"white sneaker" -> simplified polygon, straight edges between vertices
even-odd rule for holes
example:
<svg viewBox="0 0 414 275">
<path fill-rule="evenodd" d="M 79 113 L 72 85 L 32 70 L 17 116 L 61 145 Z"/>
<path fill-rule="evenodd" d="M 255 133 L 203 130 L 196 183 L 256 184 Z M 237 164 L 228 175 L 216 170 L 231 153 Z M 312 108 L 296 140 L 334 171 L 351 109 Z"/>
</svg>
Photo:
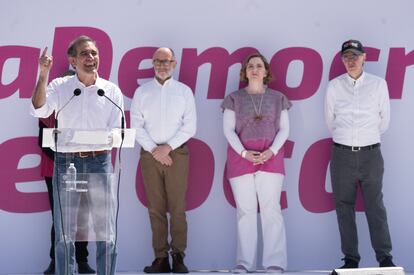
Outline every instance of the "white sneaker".
<svg viewBox="0 0 414 275">
<path fill-rule="evenodd" d="M 270 266 L 266 268 L 266 273 L 282 273 L 284 272 L 283 268 L 282 268 L 278 266 Z"/>
<path fill-rule="evenodd" d="M 248 272 L 248 270 L 242 265 L 236 265 L 234 269 L 231 271 L 235 274 L 244 274 Z"/>
</svg>

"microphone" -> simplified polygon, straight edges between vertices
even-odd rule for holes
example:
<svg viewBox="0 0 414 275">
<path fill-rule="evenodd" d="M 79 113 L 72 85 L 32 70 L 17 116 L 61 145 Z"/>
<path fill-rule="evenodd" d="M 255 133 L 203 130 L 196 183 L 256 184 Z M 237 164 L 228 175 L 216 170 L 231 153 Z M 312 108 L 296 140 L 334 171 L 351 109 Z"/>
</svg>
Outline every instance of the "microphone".
<svg viewBox="0 0 414 275">
<path fill-rule="evenodd" d="M 98 95 L 107 99 L 118 108 L 121 112 L 121 139 L 124 140 L 124 128 L 125 130 L 124 121 L 124 113 L 121 107 L 118 105 L 112 100 L 107 96 L 105 95 L 105 91 L 102 89 L 98 89 L 97 92 Z"/>
<path fill-rule="evenodd" d="M 63 105 L 63 107 L 58 110 L 56 114 L 55 121 L 55 127 L 53 128 L 57 129 L 58 127 L 58 117 L 60 113 L 72 100 L 75 96 L 79 96 L 81 94 L 81 90 L 78 88 L 76 88 L 73 92 L 73 94 L 71 98 Z M 57 143 L 57 130 L 55 133 L 55 143 Z"/>
</svg>

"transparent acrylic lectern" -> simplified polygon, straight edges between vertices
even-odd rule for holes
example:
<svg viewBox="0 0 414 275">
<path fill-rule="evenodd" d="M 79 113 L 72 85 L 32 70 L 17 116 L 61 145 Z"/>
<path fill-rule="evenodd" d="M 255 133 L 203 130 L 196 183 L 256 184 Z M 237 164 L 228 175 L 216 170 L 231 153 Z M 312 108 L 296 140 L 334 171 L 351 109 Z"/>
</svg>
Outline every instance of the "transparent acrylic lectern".
<svg viewBox="0 0 414 275">
<path fill-rule="evenodd" d="M 134 147 L 135 129 L 113 129 L 109 130 L 103 129 L 84 130 L 74 129 L 44 129 L 42 146 L 52 148 L 56 153 L 55 157 L 54 186 L 59 192 L 54 192 L 55 205 L 54 209 L 55 219 L 59 219 L 60 224 L 54 227 L 62 234 L 67 262 L 65 262 L 66 270 L 72 269 L 74 242 L 79 241 L 97 241 L 97 268 L 98 274 L 113 274 L 115 265 L 116 223 L 118 179 L 112 164 L 111 150 L 115 147 Z M 122 142 L 121 133 L 125 136 Z"/>
</svg>

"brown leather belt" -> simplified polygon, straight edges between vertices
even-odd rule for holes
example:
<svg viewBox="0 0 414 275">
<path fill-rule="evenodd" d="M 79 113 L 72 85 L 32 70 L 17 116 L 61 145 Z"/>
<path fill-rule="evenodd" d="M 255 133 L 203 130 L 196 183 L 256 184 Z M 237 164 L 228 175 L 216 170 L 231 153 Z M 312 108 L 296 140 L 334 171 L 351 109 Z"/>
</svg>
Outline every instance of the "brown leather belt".
<svg viewBox="0 0 414 275">
<path fill-rule="evenodd" d="M 103 150 L 99 151 L 94 151 L 80 152 L 76 152 L 70 153 L 68 153 L 73 155 L 73 156 L 81 158 L 94 157 L 98 155 L 107 154 L 111 151 L 108 150 Z"/>
</svg>

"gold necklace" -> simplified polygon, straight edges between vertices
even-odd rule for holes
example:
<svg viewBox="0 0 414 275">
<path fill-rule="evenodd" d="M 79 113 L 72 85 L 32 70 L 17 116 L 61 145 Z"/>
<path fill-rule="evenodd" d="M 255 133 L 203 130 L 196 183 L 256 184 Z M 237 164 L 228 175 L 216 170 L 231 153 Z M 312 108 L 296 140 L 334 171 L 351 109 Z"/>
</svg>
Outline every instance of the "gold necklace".
<svg viewBox="0 0 414 275">
<path fill-rule="evenodd" d="M 262 93 L 259 105 L 259 107 L 257 108 L 252 96 L 250 93 L 248 93 L 250 97 L 254 108 L 255 114 L 254 120 L 258 121 L 262 120 L 263 116 L 261 114 L 262 100 L 263 102 L 264 93 Z"/>
</svg>

